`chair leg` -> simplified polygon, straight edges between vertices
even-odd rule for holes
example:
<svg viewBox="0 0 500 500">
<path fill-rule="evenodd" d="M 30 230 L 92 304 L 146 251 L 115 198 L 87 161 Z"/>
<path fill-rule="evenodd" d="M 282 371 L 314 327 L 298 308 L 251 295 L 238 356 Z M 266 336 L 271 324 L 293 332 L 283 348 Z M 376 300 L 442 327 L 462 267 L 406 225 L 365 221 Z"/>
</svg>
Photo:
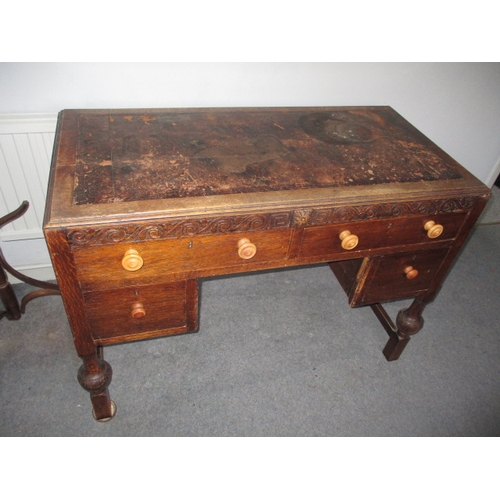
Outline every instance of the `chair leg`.
<svg viewBox="0 0 500 500">
<path fill-rule="evenodd" d="M 19 320 L 25 311 L 26 304 L 35 298 L 48 295 L 59 295 L 60 293 L 58 285 L 54 283 L 45 282 L 28 277 L 13 268 L 8 264 L 0 248 L 0 298 L 6 310 L 0 312 L 0 320 L 4 317 L 10 320 Z M 23 298 L 20 305 L 9 281 L 7 272 L 21 281 L 41 289 L 29 293 Z M 24 201 L 16 210 L 0 218 L 0 229 L 5 225 L 21 217 L 27 210 L 29 206 L 28 202 Z"/>
<path fill-rule="evenodd" d="M 21 313 L 20 306 L 14 291 L 11 284 L 9 283 L 7 275 L 2 267 L 0 262 L 0 297 L 3 304 L 6 310 L 0 312 L 0 319 L 4 317 L 10 320 L 17 320 L 21 317 Z"/>
</svg>

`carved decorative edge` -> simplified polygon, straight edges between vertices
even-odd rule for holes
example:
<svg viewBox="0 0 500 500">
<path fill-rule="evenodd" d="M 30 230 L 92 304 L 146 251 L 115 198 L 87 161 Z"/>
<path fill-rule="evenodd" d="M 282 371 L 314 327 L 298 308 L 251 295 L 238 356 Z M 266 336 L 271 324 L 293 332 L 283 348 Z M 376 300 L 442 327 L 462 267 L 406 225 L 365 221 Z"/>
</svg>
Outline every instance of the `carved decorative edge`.
<svg viewBox="0 0 500 500">
<path fill-rule="evenodd" d="M 233 216 L 169 221 L 156 223 L 133 224 L 99 228 L 79 228 L 68 232 L 68 240 L 71 246 L 88 246 L 114 244 L 125 242 L 136 242 L 218 234 L 286 228 L 291 226 L 292 211 L 272 214 L 255 214 L 240 216 Z"/>
<path fill-rule="evenodd" d="M 68 231 L 68 241 L 71 246 L 80 247 L 170 239 L 186 237 L 266 230 L 293 227 L 321 226 L 340 223 L 407 216 L 470 211 L 476 204 L 478 197 L 465 197 L 455 199 L 435 200 L 340 207 L 310 208 L 267 214 L 259 214 L 180 220 L 152 223 L 127 224 L 110 227 L 83 227 Z"/>
<path fill-rule="evenodd" d="M 442 213 L 462 212 L 472 210 L 477 201 L 477 197 L 465 197 L 463 198 L 440 200 L 430 200 L 410 202 L 388 203 L 369 205 L 354 206 L 311 209 L 303 209 L 295 210 L 294 217 L 294 225 L 299 227 L 304 226 L 317 226 L 358 221 L 416 215 L 426 215 Z"/>
</svg>

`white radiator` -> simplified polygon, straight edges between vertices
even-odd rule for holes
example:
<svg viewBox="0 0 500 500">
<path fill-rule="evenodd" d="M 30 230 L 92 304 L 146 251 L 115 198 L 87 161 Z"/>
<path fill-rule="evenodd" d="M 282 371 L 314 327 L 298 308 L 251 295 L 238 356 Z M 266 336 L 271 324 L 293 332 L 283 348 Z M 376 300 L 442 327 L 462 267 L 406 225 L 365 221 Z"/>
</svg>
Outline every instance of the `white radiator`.
<svg viewBox="0 0 500 500">
<path fill-rule="evenodd" d="M 57 120 L 57 113 L 52 114 L 32 114 L 0 115 L 0 216 L 6 215 L 20 206 L 25 199 L 30 203 L 29 209 L 24 216 L 5 226 L 0 232 L 1 249 L 9 264 L 22 273 L 40 280 L 54 279 L 54 275 L 42 230 L 44 210 L 50 164 Z M 11 283 L 18 283 L 17 278 L 11 277 Z"/>
<path fill-rule="evenodd" d="M 17 114 L 13 115 L 0 115 L 0 217 L 19 207 L 23 200 L 28 200 L 31 205 L 24 216 L 0 230 L 0 237 L 2 241 L 21 240 L 43 238 L 42 225 L 50 162 L 52 153 L 57 118 L 57 114 Z"/>
</svg>

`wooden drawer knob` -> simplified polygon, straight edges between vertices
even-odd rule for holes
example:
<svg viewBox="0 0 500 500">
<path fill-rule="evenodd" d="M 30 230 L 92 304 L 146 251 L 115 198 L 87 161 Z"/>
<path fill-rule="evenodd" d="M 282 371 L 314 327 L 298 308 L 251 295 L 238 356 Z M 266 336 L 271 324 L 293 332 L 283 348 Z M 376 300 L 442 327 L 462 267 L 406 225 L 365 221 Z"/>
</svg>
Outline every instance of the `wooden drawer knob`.
<svg viewBox="0 0 500 500">
<path fill-rule="evenodd" d="M 404 272 L 406 276 L 406 278 L 410 280 L 414 279 L 418 276 L 419 272 L 411 266 L 407 266 L 404 270 Z"/>
<path fill-rule="evenodd" d="M 122 265 L 125 270 L 133 272 L 139 270 L 143 265 L 143 260 L 139 254 L 136 250 L 131 249 L 126 251 L 122 260 Z"/>
<path fill-rule="evenodd" d="M 254 257 L 257 251 L 257 250 L 256 246 L 252 243 L 251 243 L 249 239 L 245 238 L 243 238 L 238 241 L 238 254 L 240 258 L 245 259 L 250 259 Z"/>
<path fill-rule="evenodd" d="M 341 245 L 343 249 L 348 250 L 354 249 L 358 244 L 359 240 L 358 236 L 351 234 L 351 232 L 347 230 L 345 230 L 340 233 L 339 237 L 342 241 Z"/>
<path fill-rule="evenodd" d="M 432 239 L 435 238 L 439 237 L 442 233 L 444 229 L 443 225 L 437 224 L 433 221 L 429 221 L 425 223 L 424 228 L 427 232 L 427 236 Z"/>
<path fill-rule="evenodd" d="M 132 309 L 131 314 L 134 319 L 139 319 L 143 318 L 146 314 L 146 311 L 142 303 L 138 302 L 135 302 L 137 303 L 132 304 Z"/>
</svg>

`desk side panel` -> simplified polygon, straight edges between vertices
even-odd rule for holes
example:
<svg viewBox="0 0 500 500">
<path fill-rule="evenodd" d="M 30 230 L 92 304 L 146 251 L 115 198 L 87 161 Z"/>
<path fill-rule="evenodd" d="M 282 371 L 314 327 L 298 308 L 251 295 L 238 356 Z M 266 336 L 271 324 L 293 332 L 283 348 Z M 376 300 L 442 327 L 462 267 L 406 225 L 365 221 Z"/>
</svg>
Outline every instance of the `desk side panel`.
<svg viewBox="0 0 500 500">
<path fill-rule="evenodd" d="M 71 329 L 73 334 L 74 341 L 77 352 L 80 357 L 91 356 L 95 353 L 95 349 L 90 326 L 88 321 L 82 292 L 80 287 L 72 251 L 67 241 L 66 235 L 63 231 L 53 230 L 44 230 L 45 236 L 53 266 L 60 289 L 63 302 Z"/>
</svg>

